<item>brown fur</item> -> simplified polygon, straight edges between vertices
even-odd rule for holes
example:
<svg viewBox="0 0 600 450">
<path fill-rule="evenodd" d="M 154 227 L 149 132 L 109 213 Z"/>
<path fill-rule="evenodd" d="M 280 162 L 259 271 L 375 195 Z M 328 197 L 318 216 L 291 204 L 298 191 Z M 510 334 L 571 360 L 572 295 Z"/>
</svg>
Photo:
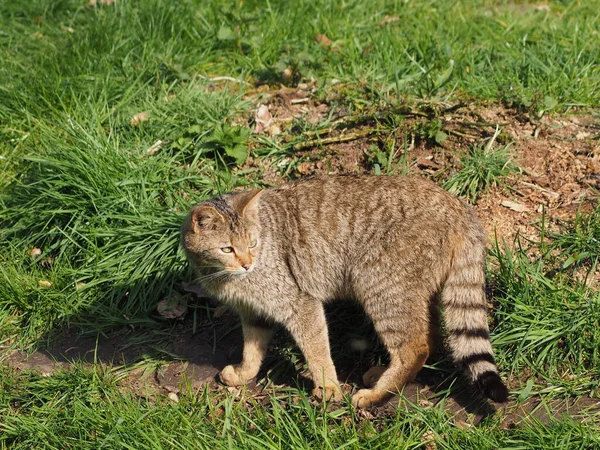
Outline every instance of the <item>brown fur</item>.
<svg viewBox="0 0 600 450">
<path fill-rule="evenodd" d="M 361 303 L 390 354 L 390 367 L 370 369 L 363 379 L 368 388 L 359 390 L 352 398 L 353 405 L 363 407 L 382 402 L 414 377 L 427 360 L 438 330 L 432 312 L 441 300 L 449 333 L 448 343 L 456 362 L 463 363 L 471 377 L 491 398 L 503 400 L 507 391 L 498 377 L 489 340 L 484 285 L 485 243 L 482 228 L 468 207 L 431 182 L 417 178 L 348 176 L 315 178 L 287 184 L 278 188 L 229 194 L 201 203 L 192 209 L 182 229 L 182 244 L 199 277 L 198 281 L 206 291 L 238 312 L 241 317 L 244 335 L 244 350 L 242 364 L 227 366 L 219 376 L 226 385 L 240 385 L 255 377 L 260 368 L 272 331 L 265 320 L 285 326 L 296 341 L 306 360 L 318 392 L 326 397 L 340 398 L 341 393 L 331 357 L 323 304 L 329 300 L 352 298 Z"/>
</svg>

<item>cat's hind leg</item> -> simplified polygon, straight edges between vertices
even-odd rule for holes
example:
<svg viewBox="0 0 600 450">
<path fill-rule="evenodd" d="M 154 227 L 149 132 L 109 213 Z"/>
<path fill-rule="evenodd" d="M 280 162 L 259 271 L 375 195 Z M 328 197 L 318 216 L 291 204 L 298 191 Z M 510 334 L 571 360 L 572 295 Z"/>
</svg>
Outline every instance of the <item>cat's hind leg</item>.
<svg viewBox="0 0 600 450">
<path fill-rule="evenodd" d="M 374 385 L 370 388 L 360 390 L 352 396 L 352 405 L 363 408 L 368 407 L 385 402 L 396 393 L 408 382 L 413 380 L 426 361 L 429 355 L 429 347 L 427 342 L 421 342 L 415 341 L 390 351 L 390 365 L 383 371 Z M 372 383 L 373 378 L 369 379 Z"/>
<path fill-rule="evenodd" d="M 362 379 L 368 388 L 359 390 L 352 398 L 352 405 L 359 407 L 368 407 L 385 402 L 396 393 L 407 383 L 413 380 L 428 358 L 434 342 L 426 292 L 406 289 L 412 293 L 410 299 L 400 297 L 386 298 L 383 294 L 377 298 L 372 297 L 363 303 L 366 311 L 373 321 L 374 327 L 390 355 L 390 364 L 386 367 L 375 367 L 366 372 Z"/>
</svg>

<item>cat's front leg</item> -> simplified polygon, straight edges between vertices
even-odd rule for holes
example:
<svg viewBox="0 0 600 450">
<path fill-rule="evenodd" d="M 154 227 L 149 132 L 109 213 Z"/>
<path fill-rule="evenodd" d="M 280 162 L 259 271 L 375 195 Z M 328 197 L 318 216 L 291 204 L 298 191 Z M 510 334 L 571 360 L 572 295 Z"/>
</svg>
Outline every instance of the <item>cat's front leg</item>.
<svg viewBox="0 0 600 450">
<path fill-rule="evenodd" d="M 243 358 L 240 364 L 226 366 L 220 373 L 219 377 L 222 382 L 229 386 L 239 386 L 245 384 L 257 375 L 259 371 L 268 347 L 268 344 L 274 332 L 273 324 L 257 317 L 249 313 L 242 313 L 241 317 L 244 340 Z"/>
<path fill-rule="evenodd" d="M 320 302 L 311 300 L 302 302 L 296 313 L 285 324 L 298 345 L 305 358 L 315 386 L 313 395 L 325 399 L 341 400 L 342 394 L 333 362 L 331 357 L 327 325 L 323 306 Z"/>
</svg>

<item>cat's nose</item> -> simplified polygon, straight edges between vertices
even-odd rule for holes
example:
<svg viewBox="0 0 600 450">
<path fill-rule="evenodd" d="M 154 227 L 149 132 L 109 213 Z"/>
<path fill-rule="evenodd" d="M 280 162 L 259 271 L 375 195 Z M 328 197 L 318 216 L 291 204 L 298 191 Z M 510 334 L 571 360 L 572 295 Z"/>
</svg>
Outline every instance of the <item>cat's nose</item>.
<svg viewBox="0 0 600 450">
<path fill-rule="evenodd" d="M 252 265 L 253 264 L 249 261 L 245 261 L 247 262 L 242 262 L 242 266 L 245 270 L 249 270 Z"/>
</svg>

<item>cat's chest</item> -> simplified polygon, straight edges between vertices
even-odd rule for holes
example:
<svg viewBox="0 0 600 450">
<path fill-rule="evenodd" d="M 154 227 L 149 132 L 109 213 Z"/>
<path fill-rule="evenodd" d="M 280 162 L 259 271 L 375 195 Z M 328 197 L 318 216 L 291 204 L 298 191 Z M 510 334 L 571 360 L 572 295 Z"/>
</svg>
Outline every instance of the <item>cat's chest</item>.
<svg viewBox="0 0 600 450">
<path fill-rule="evenodd" d="M 219 285 L 207 286 L 207 291 L 220 301 L 235 308 L 237 305 L 252 309 L 265 315 L 272 316 L 272 312 L 282 308 L 286 308 L 286 304 L 298 294 L 298 288 L 293 279 L 281 269 L 272 267 L 250 273 L 244 278 L 232 280 Z"/>
</svg>

